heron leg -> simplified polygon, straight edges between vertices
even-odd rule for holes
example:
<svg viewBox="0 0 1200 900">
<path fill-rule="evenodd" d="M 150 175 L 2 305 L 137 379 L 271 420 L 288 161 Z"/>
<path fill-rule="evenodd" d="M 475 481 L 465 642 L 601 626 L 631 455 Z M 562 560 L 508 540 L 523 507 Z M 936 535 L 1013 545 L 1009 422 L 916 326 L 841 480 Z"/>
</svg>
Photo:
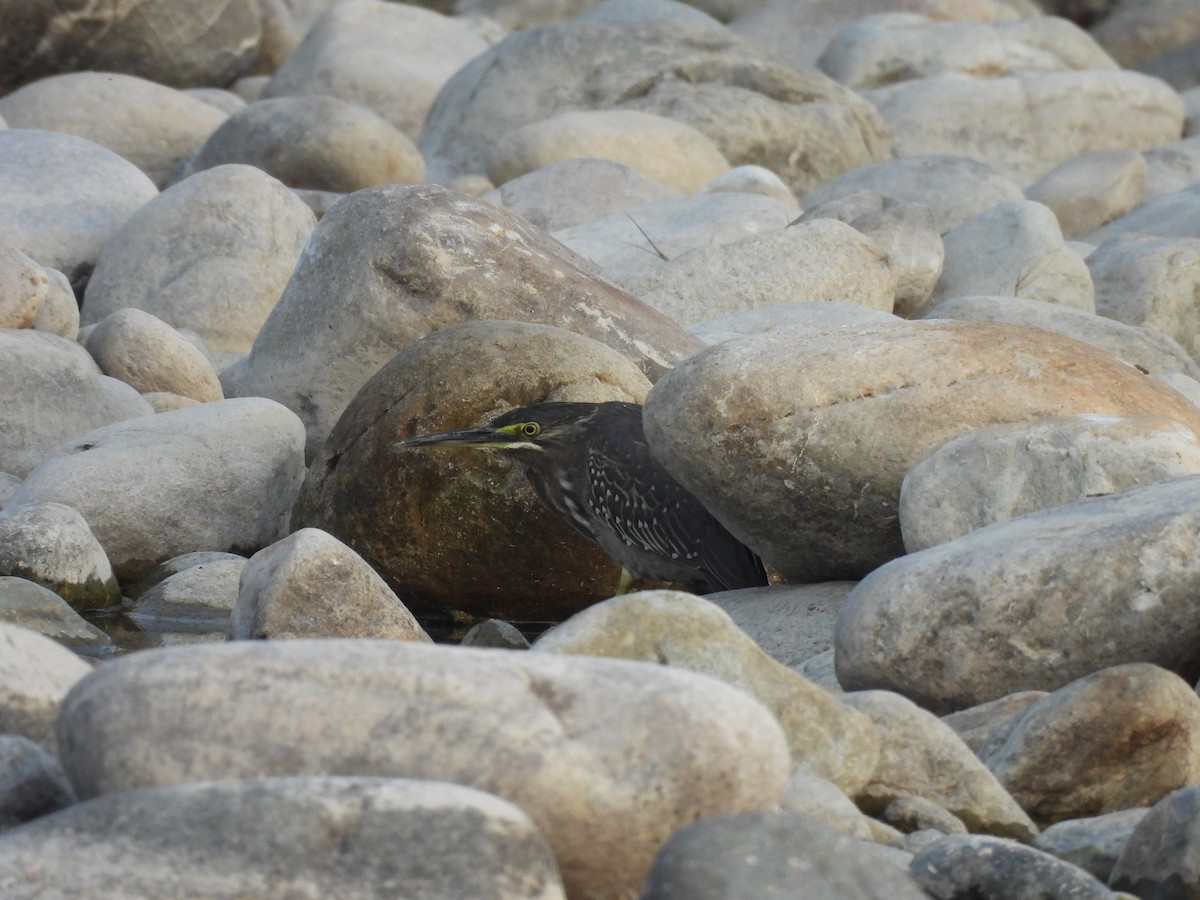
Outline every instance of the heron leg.
<svg viewBox="0 0 1200 900">
<path fill-rule="evenodd" d="M 619 596 L 629 592 L 634 579 L 634 574 L 627 569 L 623 567 L 615 596 Z"/>
</svg>

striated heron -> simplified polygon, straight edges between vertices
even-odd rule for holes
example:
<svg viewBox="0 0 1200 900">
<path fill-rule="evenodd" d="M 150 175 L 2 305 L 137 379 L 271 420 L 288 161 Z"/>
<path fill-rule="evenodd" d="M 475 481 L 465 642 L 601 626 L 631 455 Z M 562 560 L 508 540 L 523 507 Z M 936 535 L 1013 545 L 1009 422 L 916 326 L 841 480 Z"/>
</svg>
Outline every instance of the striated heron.
<svg viewBox="0 0 1200 900">
<path fill-rule="evenodd" d="M 557 516 L 600 546 L 623 567 L 619 593 L 627 589 L 633 575 L 682 583 L 699 592 L 767 585 L 763 564 L 755 554 L 732 536 L 698 499 L 675 480 L 652 455 L 644 437 L 641 405 L 621 402 L 592 403 L 546 402 L 509 410 L 489 425 L 409 438 L 398 442 L 399 447 L 462 447 L 498 452 L 520 464 L 541 502 Z"/>
</svg>

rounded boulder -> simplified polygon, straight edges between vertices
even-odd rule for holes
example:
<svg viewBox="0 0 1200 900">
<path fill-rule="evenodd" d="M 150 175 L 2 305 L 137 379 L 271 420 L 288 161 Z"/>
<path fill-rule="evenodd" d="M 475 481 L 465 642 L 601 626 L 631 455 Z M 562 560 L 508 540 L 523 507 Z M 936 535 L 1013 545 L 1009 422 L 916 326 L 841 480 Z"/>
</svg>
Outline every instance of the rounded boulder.
<svg viewBox="0 0 1200 900">
<path fill-rule="evenodd" d="M 700 498 L 728 529 L 792 581 L 856 579 L 904 551 L 898 519 L 899 491 L 904 474 L 923 456 L 965 431 L 989 425 L 1081 413 L 1163 415 L 1200 430 L 1200 410 L 1164 384 L 1096 348 L 1045 331 L 988 323 L 922 321 L 815 332 L 784 330 L 755 335 L 710 347 L 675 368 L 657 383 L 646 400 L 645 429 L 651 447 L 674 476 Z"/>
</svg>

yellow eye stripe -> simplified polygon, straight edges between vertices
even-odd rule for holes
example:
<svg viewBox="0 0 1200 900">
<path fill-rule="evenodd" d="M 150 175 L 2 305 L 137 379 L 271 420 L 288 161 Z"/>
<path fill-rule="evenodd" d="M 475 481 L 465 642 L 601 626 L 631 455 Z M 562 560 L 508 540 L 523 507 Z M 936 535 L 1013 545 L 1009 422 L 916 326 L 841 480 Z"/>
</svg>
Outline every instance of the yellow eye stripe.
<svg viewBox="0 0 1200 900">
<path fill-rule="evenodd" d="M 527 422 L 523 423 L 516 423 L 498 428 L 498 432 L 526 438 L 531 438 L 537 436 L 541 430 L 541 426 L 536 422 Z"/>
</svg>

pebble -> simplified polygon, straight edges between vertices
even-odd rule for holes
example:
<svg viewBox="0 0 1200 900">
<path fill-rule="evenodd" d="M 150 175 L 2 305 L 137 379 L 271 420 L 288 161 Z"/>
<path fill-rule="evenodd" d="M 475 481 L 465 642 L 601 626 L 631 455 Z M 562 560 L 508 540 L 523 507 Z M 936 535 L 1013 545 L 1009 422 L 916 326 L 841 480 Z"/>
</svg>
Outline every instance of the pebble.
<svg viewBox="0 0 1200 900">
<path fill-rule="evenodd" d="M 936 804 L 962 822 L 971 832 L 982 832 L 1029 841 L 1039 829 L 994 775 L 947 724 L 902 696 L 888 691 L 864 691 L 845 694 L 844 703 L 870 717 L 881 737 L 879 762 L 869 781 L 853 798 L 862 810 L 881 815 L 897 800 L 915 797 Z"/>
<path fill-rule="evenodd" d="M 1065 238 L 1074 239 L 1088 234 L 1137 207 L 1145 197 L 1147 174 L 1147 162 L 1145 156 L 1132 150 L 1098 150 L 1071 158 L 1061 163 L 1025 190 L 1029 200 L 1044 204 L 1054 212 Z"/>
<path fill-rule="evenodd" d="M 1200 172 L 1194 44 L 1200 20 L 1176 3 L 1088 3 L 1086 24 L 1069 4 L 1005 0 L 802 2 L 791 0 L 460 0 L 457 5 L 161 0 L 128 16 L 35 0 L 0 11 L 0 245 L 0 895 L 13 898 L 91 894 L 378 897 L 402 880 L 415 896 L 500 898 L 987 897 L 1172 897 L 1194 892 L 1200 711 L 1195 690 L 1200 326 L 1195 309 Z M 771 586 L 698 598 L 647 581 L 614 598 L 620 569 L 595 545 L 546 512 L 520 471 L 494 455 L 395 451 L 403 436 L 485 422 L 511 407 L 548 399 L 645 402 L 645 438 L 664 464 L 769 565 Z"/>
<path fill-rule="evenodd" d="M 850 225 L 831 219 L 817 219 L 751 236 L 734 243 L 692 250 L 669 260 L 638 277 L 623 282 L 624 287 L 654 309 L 688 326 L 731 313 L 783 303 L 834 298 L 884 312 L 893 311 L 898 280 L 880 246 Z"/>
<path fill-rule="evenodd" d="M 835 218 L 847 223 L 875 242 L 884 253 L 888 266 L 895 276 L 893 312 L 906 318 L 914 314 L 930 296 L 942 272 L 945 260 L 945 247 L 941 236 L 934 226 L 932 209 L 922 203 L 911 203 L 894 199 L 873 191 L 861 191 L 808 208 L 796 223 L 817 218 Z"/>
<path fill-rule="evenodd" d="M 91 665 L 79 656 L 51 638 L 17 625 L 0 622 L 0 676 L 0 734 L 22 735 L 57 754 L 56 724 L 61 703 L 72 686 L 92 670 Z"/>
<path fill-rule="evenodd" d="M 184 336 L 157 317 L 133 307 L 124 307 L 110 314 L 90 328 L 84 345 L 105 374 L 125 382 L 143 394 L 169 393 L 199 402 L 208 402 L 223 399 L 219 378 L 210 359 Z"/>
<path fill-rule="evenodd" d="M 0 433 L 0 469 L 22 479 L 61 444 L 95 428 L 152 415 L 153 410 L 134 388 L 104 374 L 86 350 L 71 340 L 38 329 L 0 329 L 0 383 L 7 387 L 0 395 L 0 414 L 8 425 Z"/>
<path fill-rule="evenodd" d="M 368 0 L 351 0 L 330 5 L 309 4 L 312 10 L 321 14 L 311 22 L 302 41 L 281 63 L 263 86 L 262 98 L 328 96 L 359 105 L 376 113 L 409 139 L 416 140 L 429 109 L 445 81 L 502 35 L 504 30 L 486 24 L 486 20 L 452 17 L 419 6 Z"/>
<path fill-rule="evenodd" d="M 600 268 L 604 275 L 620 284 L 654 272 L 689 252 L 702 252 L 759 235 L 784 229 L 799 214 L 799 208 L 792 202 L 758 194 L 717 192 L 699 194 L 634 206 L 555 232 L 553 236 L 563 244 Z"/>
</svg>

